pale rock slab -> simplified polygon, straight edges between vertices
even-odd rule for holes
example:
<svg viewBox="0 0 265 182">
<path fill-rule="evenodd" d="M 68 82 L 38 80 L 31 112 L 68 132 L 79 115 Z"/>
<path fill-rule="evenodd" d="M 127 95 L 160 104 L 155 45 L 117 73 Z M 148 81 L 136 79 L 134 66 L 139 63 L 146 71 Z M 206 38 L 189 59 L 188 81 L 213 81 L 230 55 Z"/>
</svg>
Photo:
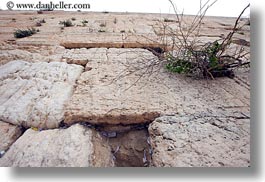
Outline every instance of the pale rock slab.
<svg viewBox="0 0 265 182">
<path fill-rule="evenodd" d="M 82 73 L 77 82 L 77 86 L 74 93 L 66 107 L 65 118 L 65 122 L 69 124 L 77 122 L 84 121 L 94 124 L 126 124 L 147 123 L 152 121 L 161 115 L 187 115 L 202 112 L 231 114 L 242 113 L 248 114 L 250 109 L 250 93 L 248 88 L 237 83 L 235 80 L 227 78 L 217 78 L 214 80 L 196 80 L 192 78 L 188 78 L 181 75 L 171 74 L 163 68 L 163 65 L 147 66 L 160 61 L 152 52 L 144 49 L 118 49 L 95 48 L 93 49 L 84 49 L 76 50 L 76 54 L 79 50 L 79 60 L 83 54 L 88 61 L 85 68 L 85 72 Z"/>
<path fill-rule="evenodd" d="M 41 62 L 39 63 L 30 63 L 22 61 L 12 61 L 0 67 L 0 81 L 1 79 L 0 88 L 0 119 L 6 122 L 16 125 L 21 125 L 25 127 L 50 128 L 56 128 L 63 119 L 65 102 L 71 97 L 75 81 L 83 70 L 83 67 L 76 65 L 69 65 L 65 63 L 56 62 L 48 63 Z"/>
<path fill-rule="evenodd" d="M 12 125 L 11 124 L 0 121 L 0 151 L 5 151 L 19 138 L 22 133 L 22 131 L 20 127 Z"/>
<path fill-rule="evenodd" d="M 156 167 L 246 167 L 250 166 L 250 119 L 235 119 L 232 117 L 226 117 L 222 116 L 216 117 L 208 117 L 200 116 L 202 117 L 186 116 L 182 117 L 169 116 L 158 118 L 150 124 L 149 129 L 150 139 L 153 150 L 152 165 Z"/>
<path fill-rule="evenodd" d="M 61 129 L 45 130 L 40 132 L 29 129 L 15 142 L 4 156 L 4 157 L 0 159 L 0 166 L 5 167 L 110 167 L 114 165 L 110 148 L 99 134 L 94 131 L 90 129 L 77 124 L 72 126 L 67 129 Z"/>
</svg>

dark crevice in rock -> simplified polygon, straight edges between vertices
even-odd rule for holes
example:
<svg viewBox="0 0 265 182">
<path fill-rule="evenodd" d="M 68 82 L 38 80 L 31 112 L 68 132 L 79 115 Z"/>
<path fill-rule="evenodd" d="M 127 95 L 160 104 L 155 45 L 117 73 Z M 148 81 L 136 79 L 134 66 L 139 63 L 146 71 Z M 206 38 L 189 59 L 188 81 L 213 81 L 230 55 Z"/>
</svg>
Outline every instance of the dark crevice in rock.
<svg viewBox="0 0 265 182">
<path fill-rule="evenodd" d="M 231 42 L 238 45 L 250 47 L 250 42 L 246 40 L 242 39 L 236 39 Z"/>
<path fill-rule="evenodd" d="M 150 145 L 148 129 L 149 125 L 147 124 L 117 125 L 98 125 L 92 124 L 85 122 L 79 122 L 83 126 L 89 128 L 95 131 L 95 135 L 100 135 L 103 139 L 107 141 L 108 144 L 111 149 L 111 156 L 114 162 L 114 166 L 119 167 L 149 167 L 151 163 L 152 150 Z M 97 139 L 92 142 L 96 142 L 97 147 L 101 147 L 106 148 L 107 146 L 102 145 L 106 142 L 101 142 Z M 71 126 L 66 124 L 62 121 L 60 124 L 60 129 L 66 129 Z M 100 159 L 100 155 L 95 155 L 95 159 L 96 161 L 98 156 Z"/>
<path fill-rule="evenodd" d="M 125 43 L 127 42 L 121 43 L 123 42 L 111 43 L 106 42 L 98 43 L 90 43 L 72 42 L 65 42 L 60 45 L 66 49 L 70 49 L 85 48 L 89 49 L 90 48 L 145 48 L 149 47 L 150 48 L 154 48 L 163 47 L 163 45 L 162 44 L 154 43 L 145 43 L 131 42 Z"/>
<path fill-rule="evenodd" d="M 2 158 L 14 143 L 24 134 L 27 129 L 28 128 L 26 128 L 22 126 L 18 126 L 19 131 L 17 131 L 16 135 L 15 135 L 11 138 L 14 140 L 10 145 L 9 147 L 4 150 L 1 150 L 0 153 L 0 158 Z M 13 125 L 12 123 L 11 125 Z"/>
<path fill-rule="evenodd" d="M 148 167 L 151 162 L 151 151 L 150 142 L 148 142 L 149 135 L 148 130 L 148 124 L 120 125 L 92 125 L 84 122 L 80 125 L 91 128 L 100 134 L 102 138 L 106 139 L 108 144 L 111 149 L 111 155 L 116 167 Z"/>
<path fill-rule="evenodd" d="M 136 48 L 145 49 L 157 54 L 161 54 L 165 52 L 165 49 L 163 45 L 155 44 L 145 44 L 131 43 L 127 43 L 119 44 L 121 43 L 113 44 L 108 45 L 108 43 L 101 43 L 95 44 L 91 43 L 64 43 L 60 46 L 62 46 L 66 49 L 79 49 L 84 48 L 88 49 L 97 48 L 108 48 L 106 49 L 115 48 L 126 48 L 124 49 L 132 48 Z"/>
<path fill-rule="evenodd" d="M 124 133 L 117 133 L 116 137 L 110 138 L 108 138 L 109 145 L 111 146 L 112 153 L 116 168 L 117 167 L 148 167 L 150 164 L 151 158 L 151 154 L 149 153 L 150 149 L 150 147 L 147 141 L 149 135 L 148 134 L 148 130 L 145 129 L 141 130 L 132 130 L 128 132 Z"/>
<path fill-rule="evenodd" d="M 148 130 L 148 124 L 134 124 L 132 125 L 106 125 L 96 126 L 95 129 L 99 132 L 102 137 L 107 138 L 109 144 L 111 148 L 113 157 L 115 164 L 115 166 L 120 167 L 148 167 L 151 162 L 151 149 L 150 142 L 148 142 L 149 135 Z"/>
</svg>

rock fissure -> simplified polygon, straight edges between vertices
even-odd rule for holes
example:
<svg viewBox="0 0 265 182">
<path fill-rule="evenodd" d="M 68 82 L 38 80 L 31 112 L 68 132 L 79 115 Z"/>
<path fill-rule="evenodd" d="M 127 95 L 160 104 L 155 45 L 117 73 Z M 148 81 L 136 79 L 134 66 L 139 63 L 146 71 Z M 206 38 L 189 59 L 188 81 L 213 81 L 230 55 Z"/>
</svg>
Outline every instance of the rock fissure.
<svg viewBox="0 0 265 182">
<path fill-rule="evenodd" d="M 148 137 L 149 137 L 147 129 L 149 125 L 144 124 L 136 125 L 110 125 L 97 125 L 89 124 L 85 122 L 78 124 L 73 124 L 69 126 L 61 126 L 57 129 L 53 129 L 37 130 L 37 128 L 31 128 L 23 130 L 26 132 L 33 131 L 36 135 L 41 134 L 47 132 L 59 131 L 62 133 L 65 131 L 69 130 L 77 125 L 84 127 L 83 133 L 84 137 L 88 131 L 92 131 L 92 139 L 91 141 L 95 149 L 89 161 L 92 161 L 94 167 L 108 167 L 112 166 L 123 167 L 148 167 L 151 162 L 151 157 L 152 153 L 150 153 L 151 149 L 150 142 L 148 142 Z M 44 155 L 40 161 L 40 166 L 46 166 L 49 161 Z M 12 142 L 16 144 L 12 144 L 7 148 L 5 149 L 3 154 L 1 157 L 5 156 L 5 153 L 11 148 L 11 152 L 13 152 L 12 150 L 16 150 L 16 147 L 12 148 L 12 145 L 18 145 L 14 141 Z M 70 161 L 60 160 L 61 165 Z M 28 147 L 24 147 L 24 149 L 29 150 L 30 146 L 29 144 Z M 23 138 L 24 133 L 21 133 L 19 136 Z M 22 152 L 23 156 L 24 156 L 27 151 Z M 101 161 L 106 158 L 109 160 L 107 161 Z M 3 159 L 4 163 L 8 162 Z M 106 156 L 103 159 L 102 156 Z M 18 137 L 16 140 L 20 139 Z M 28 165 L 32 167 L 34 166 Z M 1 159 L 0 162 L 1 165 Z"/>
<path fill-rule="evenodd" d="M 152 151 L 150 144 L 148 130 L 148 124 L 121 125 L 96 125 L 90 124 L 86 122 L 81 122 L 80 124 L 86 127 L 94 130 L 96 134 L 101 136 L 105 140 L 107 141 L 107 145 L 111 148 L 110 154 L 116 167 L 148 167 L 151 163 L 151 159 L 152 153 L 149 151 Z M 101 145 L 103 142 L 97 142 L 97 145 Z M 97 160 L 97 157 L 94 159 Z"/>
</svg>

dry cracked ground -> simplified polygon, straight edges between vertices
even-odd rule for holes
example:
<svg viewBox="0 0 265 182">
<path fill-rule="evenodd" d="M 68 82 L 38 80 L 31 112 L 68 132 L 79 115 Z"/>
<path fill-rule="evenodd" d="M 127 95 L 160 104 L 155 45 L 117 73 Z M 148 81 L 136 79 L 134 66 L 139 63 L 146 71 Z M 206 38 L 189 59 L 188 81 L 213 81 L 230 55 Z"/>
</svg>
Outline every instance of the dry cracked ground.
<svg viewBox="0 0 265 182">
<path fill-rule="evenodd" d="M 152 74 L 145 74 L 145 69 L 132 73 L 131 68 L 140 67 L 148 60 L 160 61 L 148 48 L 156 48 L 160 45 L 151 40 L 159 40 L 159 22 L 163 19 L 168 19 L 167 25 L 177 29 L 173 15 L 114 13 L 62 12 L 58 11 L 38 13 L 34 11 L 0 11 L 0 162 L 0 166 L 37 167 L 105 167 L 123 166 L 154 167 L 246 167 L 250 166 L 250 93 L 249 70 L 238 70 L 234 79 L 224 77 L 211 80 L 198 80 L 169 72 L 163 68 L 158 69 Z M 203 23 L 199 38 L 203 42 L 213 41 L 229 33 L 236 18 L 206 17 Z M 35 27 L 37 21 L 44 19 L 45 23 L 38 27 L 39 32 L 33 36 L 17 39 L 12 35 L 15 29 L 20 28 Z M 243 45 L 249 50 L 250 27 L 246 26 L 243 30 L 235 35 L 234 47 Z M 62 28 L 58 23 L 70 18 L 75 26 Z M 193 17 L 187 16 L 185 20 L 190 23 Z"/>
</svg>

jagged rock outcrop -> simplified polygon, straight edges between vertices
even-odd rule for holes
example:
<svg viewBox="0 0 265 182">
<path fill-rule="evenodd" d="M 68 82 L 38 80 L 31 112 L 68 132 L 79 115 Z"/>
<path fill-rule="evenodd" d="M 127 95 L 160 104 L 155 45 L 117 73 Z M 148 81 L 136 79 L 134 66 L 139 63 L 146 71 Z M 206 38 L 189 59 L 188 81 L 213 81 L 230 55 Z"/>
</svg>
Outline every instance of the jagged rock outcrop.
<svg viewBox="0 0 265 182">
<path fill-rule="evenodd" d="M 111 151 L 105 140 L 97 133 L 91 129 L 82 126 L 78 124 L 72 126 L 67 129 L 57 129 L 40 131 L 36 131 L 29 129 L 13 144 L 4 156 L 0 160 L 0 166 L 11 167 L 110 167 L 114 165 Z"/>
</svg>

